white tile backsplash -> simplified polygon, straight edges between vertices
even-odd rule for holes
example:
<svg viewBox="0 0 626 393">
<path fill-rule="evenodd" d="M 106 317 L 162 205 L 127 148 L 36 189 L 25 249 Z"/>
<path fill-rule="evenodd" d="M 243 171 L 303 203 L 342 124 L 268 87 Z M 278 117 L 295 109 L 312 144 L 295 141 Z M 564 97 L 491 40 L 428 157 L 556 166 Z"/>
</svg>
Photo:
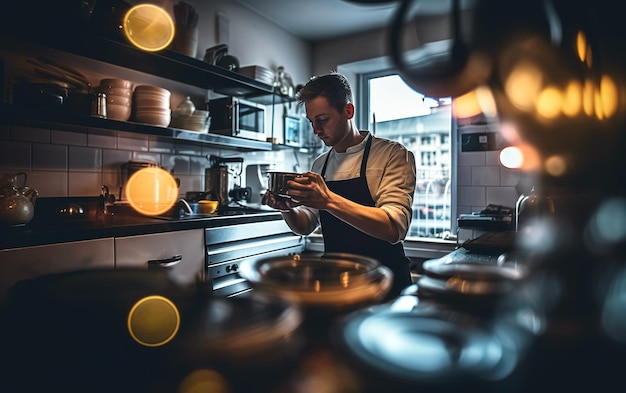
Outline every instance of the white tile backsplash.
<svg viewBox="0 0 626 393">
<path fill-rule="evenodd" d="M 458 159 L 458 166 L 486 166 L 486 152 L 460 152 Z"/>
<path fill-rule="evenodd" d="M 72 171 L 95 172 L 100 172 L 102 167 L 102 149 L 82 147 L 69 146 L 69 170 Z"/>
<path fill-rule="evenodd" d="M 100 129 L 89 129 L 87 136 L 88 144 L 91 147 L 105 148 L 112 149 L 117 149 L 117 139 L 115 131 Z"/>
<path fill-rule="evenodd" d="M 69 176 L 68 177 L 69 181 L 68 185 L 69 195 L 78 196 L 95 196 L 100 195 L 102 183 L 102 177 L 100 173 L 69 172 Z"/>
<path fill-rule="evenodd" d="M 87 146 L 87 135 L 81 133 L 71 132 L 59 130 L 52 130 L 50 134 L 51 139 L 51 143 L 56 144 L 68 145 L 73 146 Z"/>
<path fill-rule="evenodd" d="M 31 142 L 35 142 L 50 143 L 50 130 L 43 128 L 37 128 L 18 126 L 11 126 L 11 138 L 14 140 L 18 140 Z"/>
<path fill-rule="evenodd" d="M 38 143 L 34 143 L 32 146 L 32 170 L 44 170 L 67 171 L 68 167 L 68 146 L 64 145 L 55 145 Z"/>
<path fill-rule="evenodd" d="M 102 149 L 102 168 L 103 172 L 119 172 L 122 164 L 131 160 L 133 155 L 133 151 L 122 150 Z"/>
<path fill-rule="evenodd" d="M 32 161 L 31 152 L 31 144 L 26 142 L 12 141 L 2 140 L 0 143 L 0 168 L 4 168 L 6 170 L 30 170 Z"/>
<path fill-rule="evenodd" d="M 118 135 L 117 140 L 117 144 L 118 148 L 124 150 L 143 151 L 147 152 L 149 149 L 149 137 L 142 135 L 134 135 L 126 133 Z"/>
<path fill-rule="evenodd" d="M 476 186 L 496 186 L 500 185 L 500 167 L 494 166 L 478 166 L 472 167 L 471 176 L 471 185 Z"/>
<path fill-rule="evenodd" d="M 470 186 L 459 186 L 457 190 L 457 199 L 459 205 L 471 205 L 486 206 L 487 202 L 486 197 L 486 187 Z"/>
<path fill-rule="evenodd" d="M 39 196 L 48 197 L 60 197 L 69 196 L 68 191 L 68 172 L 64 171 L 57 172 L 53 171 L 33 171 L 28 173 L 27 184 L 38 191 Z"/>
</svg>

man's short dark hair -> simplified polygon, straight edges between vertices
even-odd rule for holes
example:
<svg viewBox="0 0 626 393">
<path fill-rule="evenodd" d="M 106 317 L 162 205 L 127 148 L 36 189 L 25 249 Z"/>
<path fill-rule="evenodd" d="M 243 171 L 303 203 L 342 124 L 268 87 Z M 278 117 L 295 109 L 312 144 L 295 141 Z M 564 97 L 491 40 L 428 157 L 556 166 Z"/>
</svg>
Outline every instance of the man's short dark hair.
<svg viewBox="0 0 626 393">
<path fill-rule="evenodd" d="M 345 76 L 335 71 L 325 75 L 312 77 L 297 94 L 298 99 L 302 104 L 319 97 L 323 97 L 327 99 L 330 106 L 334 108 L 339 112 L 342 112 L 346 104 L 353 102 L 353 96 L 350 84 Z"/>
</svg>

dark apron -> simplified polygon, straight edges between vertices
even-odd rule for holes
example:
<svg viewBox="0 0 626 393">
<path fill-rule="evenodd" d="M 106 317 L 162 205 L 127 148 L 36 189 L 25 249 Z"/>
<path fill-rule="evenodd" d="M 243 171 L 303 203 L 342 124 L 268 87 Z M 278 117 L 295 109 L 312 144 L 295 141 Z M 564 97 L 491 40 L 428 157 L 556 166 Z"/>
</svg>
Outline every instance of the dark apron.
<svg viewBox="0 0 626 393">
<path fill-rule="evenodd" d="M 390 299 L 400 294 L 401 291 L 412 283 L 409 265 L 409 260 L 405 255 L 402 243 L 391 244 L 386 241 L 368 235 L 339 219 L 326 211 L 320 210 L 320 218 L 325 249 L 326 253 L 349 253 L 361 255 L 377 259 L 381 263 L 391 269 L 394 275 L 393 285 L 385 300 Z M 374 207 L 375 203 L 369 191 L 366 175 L 366 167 L 373 137 L 369 137 L 364 150 L 359 177 L 347 180 L 326 182 L 329 189 L 347 199 L 366 206 Z M 329 154 L 322 169 L 321 176 L 325 175 Z"/>
</svg>

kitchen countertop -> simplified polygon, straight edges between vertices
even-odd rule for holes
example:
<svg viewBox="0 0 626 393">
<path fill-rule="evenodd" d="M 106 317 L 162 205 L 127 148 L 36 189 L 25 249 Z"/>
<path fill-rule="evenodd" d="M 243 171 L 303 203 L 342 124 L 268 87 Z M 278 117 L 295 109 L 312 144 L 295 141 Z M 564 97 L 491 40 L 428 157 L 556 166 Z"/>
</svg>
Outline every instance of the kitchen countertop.
<svg viewBox="0 0 626 393">
<path fill-rule="evenodd" d="M 138 214 L 117 214 L 97 215 L 93 212 L 86 212 L 84 217 L 52 217 L 48 215 L 36 214 L 32 221 L 25 225 L 18 226 L 0 227 L 0 249 L 16 248 L 112 237 L 118 237 L 194 229 L 215 227 L 253 222 L 283 220 L 278 211 L 269 211 L 245 212 L 238 214 L 231 212 L 227 215 L 218 214 L 178 219 L 149 217 Z"/>
</svg>

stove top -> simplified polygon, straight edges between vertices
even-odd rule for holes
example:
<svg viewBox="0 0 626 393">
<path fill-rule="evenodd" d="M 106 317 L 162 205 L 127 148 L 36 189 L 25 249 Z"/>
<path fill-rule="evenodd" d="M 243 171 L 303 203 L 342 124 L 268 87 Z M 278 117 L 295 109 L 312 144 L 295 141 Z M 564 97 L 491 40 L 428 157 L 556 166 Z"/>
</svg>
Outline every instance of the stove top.
<svg viewBox="0 0 626 393">
<path fill-rule="evenodd" d="M 206 214 L 199 213 L 189 214 L 183 210 L 174 208 L 173 210 L 163 215 L 153 217 L 153 218 L 170 221 L 192 220 L 228 216 L 244 215 L 264 213 L 271 213 L 277 211 L 266 206 L 254 206 L 238 204 L 234 204 L 219 208 L 214 213 Z"/>
</svg>

